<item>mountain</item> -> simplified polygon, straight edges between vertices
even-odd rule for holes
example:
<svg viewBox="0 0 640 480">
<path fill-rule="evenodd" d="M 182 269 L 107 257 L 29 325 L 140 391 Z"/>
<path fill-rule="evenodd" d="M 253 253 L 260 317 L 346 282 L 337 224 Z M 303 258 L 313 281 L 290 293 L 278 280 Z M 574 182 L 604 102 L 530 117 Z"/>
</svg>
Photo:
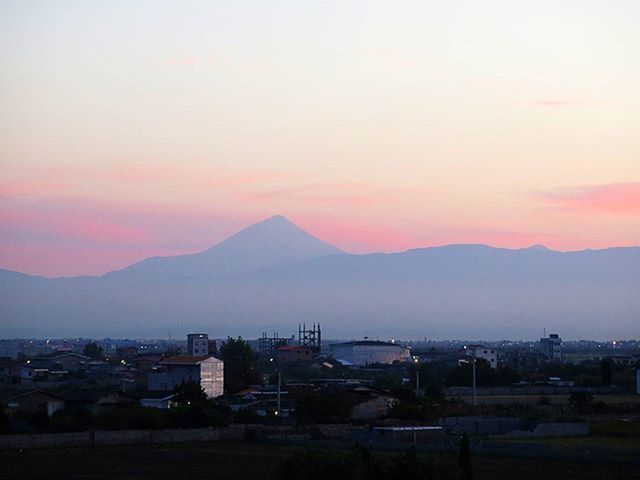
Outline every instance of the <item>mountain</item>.
<svg viewBox="0 0 640 480">
<path fill-rule="evenodd" d="M 276 215 L 248 227 L 204 252 L 188 255 L 149 258 L 118 271 L 107 273 L 106 277 L 134 277 L 155 280 L 171 278 L 222 278 L 266 268 L 293 264 L 308 259 L 343 253 L 341 250 L 311 235 L 280 215 Z"/>
<path fill-rule="evenodd" d="M 345 253 L 303 231 L 283 217 L 276 216 L 249 227 L 208 250 L 194 255 L 151 258 L 103 276 L 49 279 L 0 270 L 0 336 L 81 336 L 164 337 L 169 329 L 175 336 L 199 329 L 216 336 L 237 335 L 256 337 L 263 331 L 291 334 L 298 322 L 321 321 L 326 338 L 358 337 L 362 336 L 436 338 L 537 338 L 544 328 L 560 333 L 564 338 L 636 338 L 640 336 L 640 247 L 558 252 L 538 245 L 522 249 L 508 249 L 479 245 L 454 245 L 417 249 L 397 253 L 357 255 Z"/>
</svg>

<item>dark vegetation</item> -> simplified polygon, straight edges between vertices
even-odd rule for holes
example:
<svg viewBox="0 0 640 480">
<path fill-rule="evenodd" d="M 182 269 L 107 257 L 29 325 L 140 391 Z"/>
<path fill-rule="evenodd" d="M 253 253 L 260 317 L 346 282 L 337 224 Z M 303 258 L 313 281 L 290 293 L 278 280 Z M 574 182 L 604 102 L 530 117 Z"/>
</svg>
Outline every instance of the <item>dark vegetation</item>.
<svg viewBox="0 0 640 480">
<path fill-rule="evenodd" d="M 389 455 L 373 455 L 366 447 L 359 445 L 352 450 L 306 450 L 296 451 L 286 459 L 278 469 L 278 480 L 324 480 L 328 478 L 335 480 L 404 480 L 408 479 L 423 480 L 471 480 L 463 466 L 451 456 L 437 456 L 417 455 L 415 451 L 411 449 L 404 453 Z"/>
</svg>

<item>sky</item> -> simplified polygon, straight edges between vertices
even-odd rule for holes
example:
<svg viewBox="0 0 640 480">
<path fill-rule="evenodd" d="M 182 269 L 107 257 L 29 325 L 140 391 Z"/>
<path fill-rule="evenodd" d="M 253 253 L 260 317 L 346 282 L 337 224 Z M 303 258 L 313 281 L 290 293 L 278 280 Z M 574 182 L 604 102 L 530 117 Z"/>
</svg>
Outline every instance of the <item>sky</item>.
<svg viewBox="0 0 640 480">
<path fill-rule="evenodd" d="M 280 213 L 315 235 L 351 253 L 399 250 L 452 243 L 479 243 L 512 248 L 543 244 L 558 251 L 640 245 L 640 1 L 334 1 L 67 1 L 2 0 L 0 10 L 0 268 L 48 276 L 95 275 L 120 268 L 151 255 L 171 255 L 202 251 L 251 223 Z"/>
</svg>

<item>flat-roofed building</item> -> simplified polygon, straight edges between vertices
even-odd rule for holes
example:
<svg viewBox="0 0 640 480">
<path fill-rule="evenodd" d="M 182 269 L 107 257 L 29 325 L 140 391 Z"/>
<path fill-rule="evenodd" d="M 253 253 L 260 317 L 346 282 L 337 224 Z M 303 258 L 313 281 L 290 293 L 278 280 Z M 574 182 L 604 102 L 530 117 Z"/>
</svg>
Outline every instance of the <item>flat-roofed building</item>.
<svg viewBox="0 0 640 480">
<path fill-rule="evenodd" d="M 496 349 L 482 345 L 469 345 L 465 347 L 466 356 L 476 357 L 476 359 L 480 358 L 486 360 L 490 365 L 494 369 L 498 367 L 498 352 Z"/>
<path fill-rule="evenodd" d="M 201 355 L 209 355 L 209 343 L 208 334 L 200 333 L 196 333 L 192 334 L 187 334 L 187 354 L 196 356 Z"/>
<path fill-rule="evenodd" d="M 149 390 L 158 391 L 172 391 L 178 386 L 189 381 L 193 381 L 200 384 L 208 398 L 214 398 L 220 396 L 224 393 L 224 362 L 212 356 L 205 355 L 201 356 L 185 355 L 178 355 L 166 359 L 158 363 L 158 365 L 161 371 L 149 374 L 148 379 Z"/>
<path fill-rule="evenodd" d="M 354 341 L 330 345 L 331 353 L 333 357 L 337 360 L 345 361 L 353 365 L 360 366 L 377 363 L 386 364 L 391 364 L 395 362 L 404 362 L 410 360 L 410 348 L 399 344 L 389 342 L 365 340 Z"/>
</svg>

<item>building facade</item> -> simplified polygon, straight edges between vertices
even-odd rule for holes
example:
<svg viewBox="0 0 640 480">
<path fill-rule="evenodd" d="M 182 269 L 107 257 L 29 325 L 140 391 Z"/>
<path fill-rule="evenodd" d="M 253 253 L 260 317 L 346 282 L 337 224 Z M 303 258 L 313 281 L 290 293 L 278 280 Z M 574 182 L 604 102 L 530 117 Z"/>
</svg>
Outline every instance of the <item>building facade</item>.
<svg viewBox="0 0 640 480">
<path fill-rule="evenodd" d="M 198 333 L 193 334 L 187 334 L 187 354 L 195 356 L 209 355 L 209 343 L 208 334 Z"/>
<path fill-rule="evenodd" d="M 178 355 L 164 360 L 158 363 L 161 371 L 149 374 L 148 379 L 149 390 L 156 391 L 172 391 L 181 384 L 192 381 L 200 384 L 208 398 L 214 398 L 220 396 L 224 393 L 224 365 L 223 361 L 211 356 L 206 355 L 202 356 Z"/>
<path fill-rule="evenodd" d="M 397 344 L 388 342 L 365 340 L 330 345 L 331 353 L 333 357 L 337 360 L 345 361 L 354 365 L 361 366 L 378 363 L 385 364 L 391 364 L 395 362 L 404 362 L 410 359 L 410 348 Z"/>
<path fill-rule="evenodd" d="M 490 347 L 486 347 L 482 345 L 469 345 L 465 348 L 466 356 L 476 357 L 476 359 L 480 358 L 486 360 L 490 364 L 491 368 L 498 368 L 498 351 L 495 349 Z"/>
<path fill-rule="evenodd" d="M 540 338 L 540 349 L 542 353 L 548 360 L 553 361 L 563 361 L 563 347 L 562 340 L 558 334 L 551 334 L 546 338 Z"/>
<path fill-rule="evenodd" d="M 305 346 L 298 346 L 289 345 L 276 348 L 276 360 L 279 364 L 283 364 L 301 362 L 308 362 L 313 360 L 313 349 Z"/>
</svg>

